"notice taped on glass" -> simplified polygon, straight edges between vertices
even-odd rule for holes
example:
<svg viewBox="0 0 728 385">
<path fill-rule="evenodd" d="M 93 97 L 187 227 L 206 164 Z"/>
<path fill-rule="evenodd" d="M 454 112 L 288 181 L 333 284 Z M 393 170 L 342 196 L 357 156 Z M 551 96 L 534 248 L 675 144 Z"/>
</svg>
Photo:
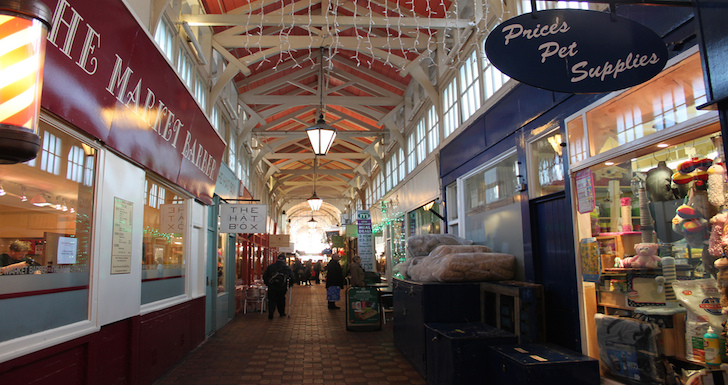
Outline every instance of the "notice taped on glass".
<svg viewBox="0 0 728 385">
<path fill-rule="evenodd" d="M 113 230 L 112 241 L 111 268 L 111 274 L 131 274 L 132 229 L 133 221 L 133 202 L 128 201 L 115 197 L 114 202 Z"/>
<path fill-rule="evenodd" d="M 590 168 L 576 172 L 576 179 L 577 204 L 579 213 L 588 213 L 594 210 L 596 205 L 593 174 Z"/>
</svg>

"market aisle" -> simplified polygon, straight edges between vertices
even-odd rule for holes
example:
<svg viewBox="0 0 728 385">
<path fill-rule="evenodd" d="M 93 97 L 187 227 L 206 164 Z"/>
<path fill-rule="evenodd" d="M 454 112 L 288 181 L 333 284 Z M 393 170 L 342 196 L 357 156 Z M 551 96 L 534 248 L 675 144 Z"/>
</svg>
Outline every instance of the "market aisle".
<svg viewBox="0 0 728 385">
<path fill-rule="evenodd" d="M 268 319 L 266 314 L 256 313 L 240 314 L 184 359 L 180 364 L 157 381 L 154 385 L 176 385 L 195 384 L 214 385 L 234 384 L 238 385 L 261 384 L 334 384 L 358 385 L 425 384 L 424 380 L 407 361 L 393 344 L 392 322 L 385 325 L 382 330 L 370 332 L 352 332 L 345 329 L 344 309 L 327 310 L 324 284 L 309 286 L 294 286 L 291 317 Z"/>
</svg>

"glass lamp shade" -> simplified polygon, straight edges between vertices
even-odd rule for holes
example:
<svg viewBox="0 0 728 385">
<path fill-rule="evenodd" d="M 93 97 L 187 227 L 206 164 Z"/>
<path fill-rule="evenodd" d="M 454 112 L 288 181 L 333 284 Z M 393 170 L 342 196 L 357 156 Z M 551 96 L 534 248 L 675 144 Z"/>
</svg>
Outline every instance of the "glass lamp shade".
<svg viewBox="0 0 728 385">
<path fill-rule="evenodd" d="M 315 190 L 313 194 L 307 201 L 312 211 L 317 211 L 321 208 L 323 201 L 323 200 L 316 195 Z"/>
<path fill-rule="evenodd" d="M 308 225 L 310 229 L 314 229 L 316 227 L 317 223 L 317 222 L 312 216 L 311 220 L 308 221 Z"/>
<path fill-rule="evenodd" d="M 51 13 L 48 7 L 39 0 L 16 1 L 12 0 L 0 0 L 0 80 L 0 143 L 0 164 L 10 164 L 28 161 L 36 157 L 40 142 L 37 132 L 38 119 L 40 108 L 46 41 Z"/>
<path fill-rule="evenodd" d="M 305 130 L 311 143 L 313 150 L 316 155 L 326 155 L 334 141 L 337 131 L 336 129 L 326 124 L 322 114 L 319 118 L 315 125 L 310 127 Z"/>
</svg>

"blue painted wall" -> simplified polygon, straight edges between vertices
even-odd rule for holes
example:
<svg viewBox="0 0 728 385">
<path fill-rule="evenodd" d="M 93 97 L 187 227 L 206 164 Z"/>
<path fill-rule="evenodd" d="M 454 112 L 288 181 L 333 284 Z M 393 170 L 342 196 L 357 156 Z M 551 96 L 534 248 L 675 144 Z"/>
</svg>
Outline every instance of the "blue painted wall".
<svg viewBox="0 0 728 385">
<path fill-rule="evenodd" d="M 557 123 L 562 129 L 562 137 L 566 138 L 564 127 L 564 119 L 601 98 L 605 94 L 578 95 L 553 92 L 519 84 L 455 138 L 440 150 L 440 175 L 445 197 L 445 186 L 511 148 L 517 148 L 522 174 L 527 172 L 525 144 L 532 130 L 550 123 Z M 529 201 L 527 192 L 521 193 L 522 205 L 525 273 L 527 281 L 543 284 L 546 298 L 546 324 L 551 329 L 548 334 L 550 341 L 575 350 L 580 350 L 578 301 L 572 219 L 570 183 L 567 178 L 565 192 Z M 697 44 L 695 23 L 691 8 L 629 5 L 617 7 L 617 14 L 645 24 L 663 38 L 672 57 Z M 564 167 L 568 177 L 568 155 L 564 154 Z"/>
</svg>

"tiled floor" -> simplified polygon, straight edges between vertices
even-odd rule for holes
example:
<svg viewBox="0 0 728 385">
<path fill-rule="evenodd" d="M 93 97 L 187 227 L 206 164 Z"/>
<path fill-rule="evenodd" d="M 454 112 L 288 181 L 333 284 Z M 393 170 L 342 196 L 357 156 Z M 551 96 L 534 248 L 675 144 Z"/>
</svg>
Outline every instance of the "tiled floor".
<svg viewBox="0 0 728 385">
<path fill-rule="evenodd" d="M 212 336 L 202 345 L 186 357 L 180 364 L 157 381 L 155 385 L 216 384 L 338 384 L 353 385 L 426 384 L 425 380 L 412 367 L 393 344 L 392 322 L 384 325 L 381 331 L 346 331 L 343 304 L 339 301 L 340 310 L 328 310 L 325 298 L 325 289 L 322 285 L 294 286 L 290 317 L 269 319 L 266 314 L 256 313 L 240 314 Z"/>
</svg>

